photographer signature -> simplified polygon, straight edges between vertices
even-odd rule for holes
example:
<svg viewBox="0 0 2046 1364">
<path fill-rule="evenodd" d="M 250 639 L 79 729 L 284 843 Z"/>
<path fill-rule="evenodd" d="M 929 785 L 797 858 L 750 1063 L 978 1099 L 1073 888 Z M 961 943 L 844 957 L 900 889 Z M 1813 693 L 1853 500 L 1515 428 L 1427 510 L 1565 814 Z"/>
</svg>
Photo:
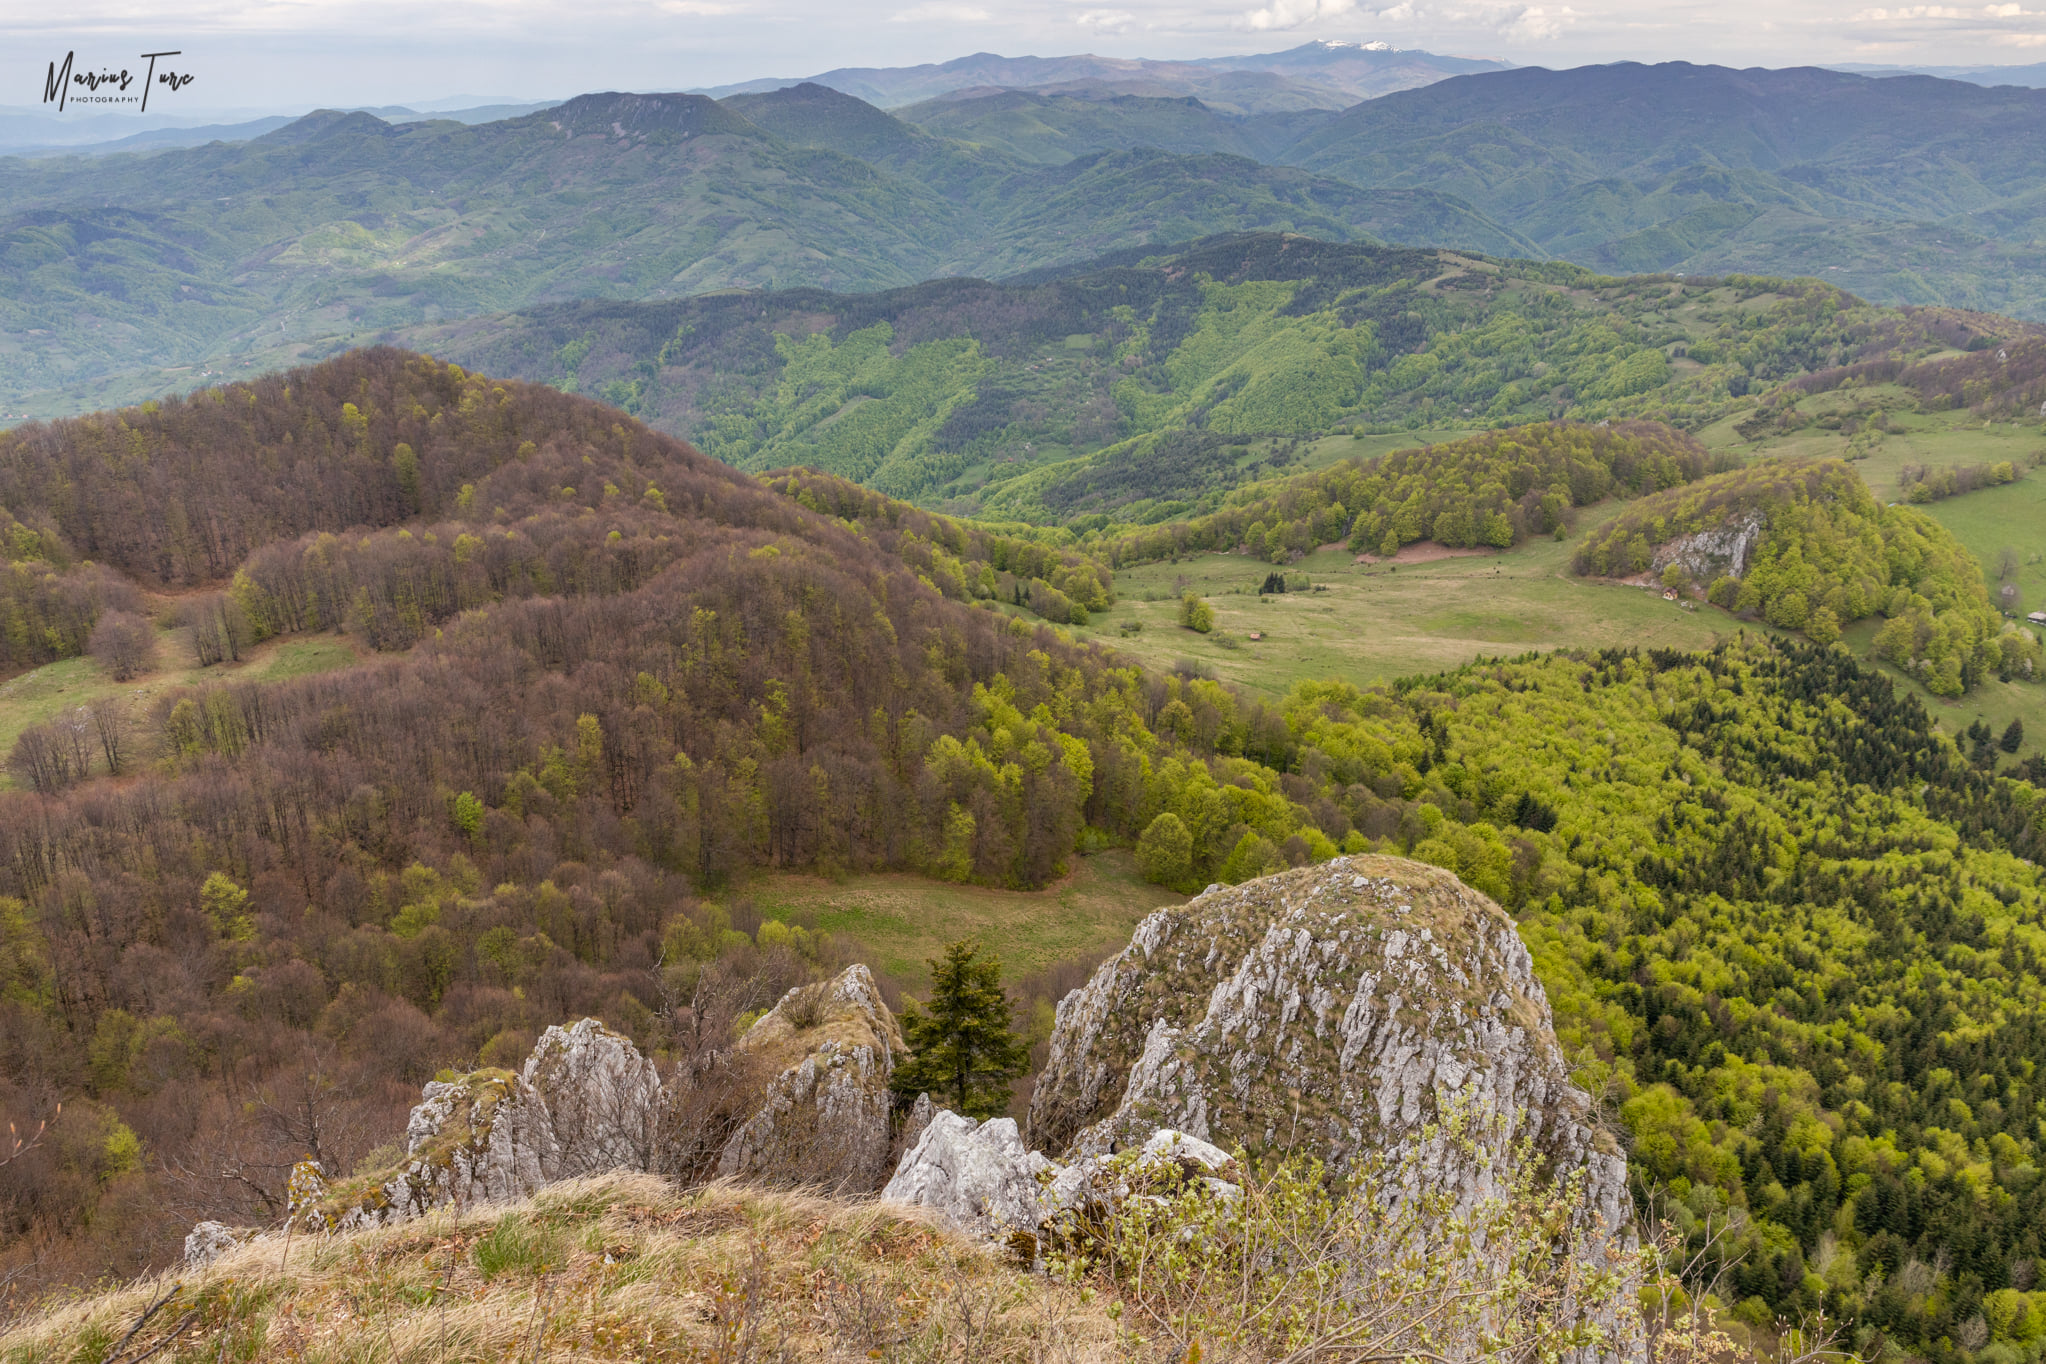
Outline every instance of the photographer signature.
<svg viewBox="0 0 2046 1364">
<path fill-rule="evenodd" d="M 53 60 L 49 65 L 43 100 L 45 104 L 55 102 L 61 113 L 72 96 L 73 86 L 81 87 L 89 93 L 79 97 L 81 102 L 102 103 L 137 103 L 138 97 L 124 94 L 137 79 L 142 83 L 139 97 L 140 111 L 145 112 L 152 86 L 163 85 L 175 92 L 191 84 L 196 77 L 167 67 L 160 74 L 156 69 L 158 59 L 181 55 L 181 49 L 139 54 L 149 65 L 139 78 L 127 69 L 74 71 L 75 52 L 68 52 L 60 65 Z M 112 86 L 120 95 L 102 96 L 97 94 L 102 86 Z"/>
</svg>

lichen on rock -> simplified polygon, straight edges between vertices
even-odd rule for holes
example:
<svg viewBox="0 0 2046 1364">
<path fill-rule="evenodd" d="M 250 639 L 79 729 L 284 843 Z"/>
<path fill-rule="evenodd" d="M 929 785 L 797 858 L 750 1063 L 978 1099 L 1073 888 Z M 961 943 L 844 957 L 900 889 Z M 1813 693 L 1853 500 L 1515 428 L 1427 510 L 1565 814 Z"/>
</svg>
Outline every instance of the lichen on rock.
<svg viewBox="0 0 2046 1364">
<path fill-rule="evenodd" d="M 528 1197 L 554 1180 L 620 1169 L 647 1169 L 660 1101 L 660 1082 L 653 1064 L 625 1037 L 588 1018 L 566 1027 L 549 1027 L 519 1072 L 486 1068 L 453 1079 L 428 1082 L 407 1121 L 405 1158 L 397 1167 L 332 1182 L 310 1161 L 294 1169 L 289 1214 L 294 1224 L 309 1231 L 346 1230 L 406 1220 L 439 1205 L 502 1202 Z"/>
<path fill-rule="evenodd" d="M 770 1075 L 762 1105 L 730 1136 L 718 1160 L 719 1175 L 871 1192 L 886 1177 L 889 1152 L 890 1077 L 905 1048 L 899 1028 L 865 965 L 852 965 L 831 981 L 793 988 L 741 1038 L 737 1048 L 762 1072 Z"/>
</svg>

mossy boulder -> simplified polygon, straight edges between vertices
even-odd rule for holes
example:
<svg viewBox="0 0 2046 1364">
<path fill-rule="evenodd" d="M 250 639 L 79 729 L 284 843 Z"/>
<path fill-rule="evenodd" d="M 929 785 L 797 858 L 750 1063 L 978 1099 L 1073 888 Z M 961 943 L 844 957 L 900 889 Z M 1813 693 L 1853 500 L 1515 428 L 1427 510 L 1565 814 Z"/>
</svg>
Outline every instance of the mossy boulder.
<svg viewBox="0 0 2046 1364">
<path fill-rule="evenodd" d="M 290 1194 L 291 1218 L 306 1230 L 344 1230 L 403 1221 L 438 1205 L 510 1201 L 530 1196 L 552 1181 L 621 1169 L 648 1169 L 662 1090 L 656 1068 L 628 1039 L 588 1017 L 570 1026 L 549 1027 L 519 1072 L 490 1067 L 426 1085 L 407 1122 L 405 1159 L 395 1167 L 331 1182 L 309 1161 L 294 1169 Z"/>
</svg>

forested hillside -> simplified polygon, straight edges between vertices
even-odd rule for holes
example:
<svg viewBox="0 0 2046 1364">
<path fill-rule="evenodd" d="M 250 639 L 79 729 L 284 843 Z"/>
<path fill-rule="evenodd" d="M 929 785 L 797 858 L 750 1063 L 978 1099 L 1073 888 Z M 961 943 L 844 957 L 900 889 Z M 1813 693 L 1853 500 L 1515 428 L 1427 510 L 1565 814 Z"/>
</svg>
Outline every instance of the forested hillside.
<svg viewBox="0 0 2046 1364">
<path fill-rule="evenodd" d="M 1876 655 L 1915 674 L 1934 695 L 1957 696 L 1987 675 L 2031 679 L 2043 675 L 2038 643 L 2005 621 L 1989 600 L 1981 566 L 1944 528 L 1910 507 L 1878 505 L 1858 474 L 1843 461 L 1767 461 L 1639 500 L 1580 547 L 1574 560 L 1578 572 L 1625 576 L 1667 564 L 1675 573 L 1664 581 L 1704 590 L 1712 602 L 1830 645 L 1844 627 L 1878 613 L 1887 619 L 1874 644 Z M 1713 562 L 1704 583 L 1688 559 Z M 1725 546 L 1746 541 L 1731 563 Z"/>
<path fill-rule="evenodd" d="M 1557 422 L 1519 427 L 1364 460 L 1353 457 L 1314 473 L 1249 486 L 1231 495 L 1222 511 L 1123 535 L 1103 548 L 1117 566 L 1199 551 L 1245 549 L 1278 565 L 1323 544 L 1346 539 L 1352 548 L 1390 558 L 1404 545 L 1430 539 L 1450 547 L 1508 548 L 1532 535 L 1561 534 L 1573 522 L 1575 510 L 1616 495 L 1645 494 L 1681 485 L 1703 476 L 1715 461 L 1694 439 L 1658 423 L 1634 422 L 1595 426 Z"/>
<path fill-rule="evenodd" d="M 567 305 L 423 336 L 432 350 L 478 367 L 595 393 L 741 467 L 813 466 L 899 496 L 1008 519 L 1055 521 L 1087 516 L 1150 522 L 1217 507 L 1230 488 L 1288 469 L 1303 440 L 1338 430 L 1390 431 L 1648 415 L 1694 428 L 1730 410 L 1748 394 L 1819 370 L 2026 335 L 2024 324 L 1974 315 L 1872 308 L 1828 286 L 1767 280 L 1604 279 L 1566 268 L 1245 234 L 1148 257 L 1137 251 L 1083 270 L 1003 286 L 959 279 L 853 298 L 805 291 L 658 305 Z"/>
</svg>

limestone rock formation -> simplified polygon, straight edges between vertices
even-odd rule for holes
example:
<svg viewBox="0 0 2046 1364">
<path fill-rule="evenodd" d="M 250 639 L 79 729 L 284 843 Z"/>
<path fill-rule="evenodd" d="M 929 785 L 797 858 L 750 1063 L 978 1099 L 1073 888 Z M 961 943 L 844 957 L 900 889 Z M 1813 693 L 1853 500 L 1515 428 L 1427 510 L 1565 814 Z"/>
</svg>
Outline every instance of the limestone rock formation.
<svg viewBox="0 0 2046 1364">
<path fill-rule="evenodd" d="M 568 1178 L 620 1169 L 649 1169 L 661 1094 L 660 1078 L 654 1065 L 629 1040 L 590 1017 L 567 1027 L 549 1027 L 523 1066 L 521 1078 L 546 1110 L 558 1154 L 549 1178 Z"/>
<path fill-rule="evenodd" d="M 245 1229 L 236 1229 L 215 1221 L 201 1221 L 194 1226 L 184 1241 L 184 1260 L 187 1268 L 193 1270 L 203 1268 L 250 1237 L 252 1233 Z"/>
<path fill-rule="evenodd" d="M 997 1240 L 1017 1231 L 1034 1231 L 1048 1212 L 1040 1197 L 1043 1182 L 1039 1177 L 1056 1169 L 1042 1153 L 1026 1149 L 1013 1118 L 1002 1118 L 980 1123 L 946 1109 L 935 1113 L 914 1146 L 904 1153 L 898 1169 L 881 1193 L 884 1200 L 930 1207 L 969 1232 Z"/>
<path fill-rule="evenodd" d="M 762 1106 L 733 1133 L 719 1157 L 720 1175 L 872 1191 L 888 1173 L 891 1072 L 906 1050 L 899 1028 L 865 965 L 852 965 L 832 981 L 794 988 L 747 1031 L 737 1046 L 760 1072 L 771 1075 Z"/>
<path fill-rule="evenodd" d="M 291 1219 L 306 1230 L 344 1230 L 405 1220 L 440 1205 L 507 1201 L 527 1197 L 554 1180 L 618 1169 L 647 1169 L 660 1100 L 660 1081 L 653 1066 L 628 1039 L 590 1018 L 568 1027 L 549 1027 L 520 1071 L 481 1069 L 455 1080 L 428 1082 L 407 1123 L 405 1159 L 396 1169 L 332 1183 L 309 1161 L 294 1169 L 290 1197 Z"/>
<path fill-rule="evenodd" d="M 1721 576 L 1742 577 L 1761 537 L 1765 519 L 1759 511 L 1748 510 L 1728 518 L 1723 523 L 1673 538 L 1656 547 L 1650 563 L 1650 571 L 1658 577 L 1669 564 L 1675 563 L 1694 581 L 1709 584 Z"/>
<path fill-rule="evenodd" d="M 1394 1153 L 1455 1106 L 1483 1120 L 1484 1152 L 1459 1157 L 1445 1141 L 1425 1155 L 1462 1196 L 1482 1197 L 1518 1140 L 1526 1137 L 1554 1172 L 1586 1171 L 1586 1212 L 1616 1232 L 1631 1224 L 1624 1155 L 1593 1119 L 1589 1098 L 1571 1082 L 1529 954 L 1507 914 L 1444 870 L 1394 857 L 1354 856 L 1206 893 L 1146 918 L 1130 945 L 1059 1005 L 1047 1065 L 1034 1090 L 1030 1129 L 1035 1143 L 1073 1158 L 1126 1147 L 1165 1127 L 1252 1152 L 1307 1149 L 1341 1170 L 1366 1152 Z"/>
</svg>

